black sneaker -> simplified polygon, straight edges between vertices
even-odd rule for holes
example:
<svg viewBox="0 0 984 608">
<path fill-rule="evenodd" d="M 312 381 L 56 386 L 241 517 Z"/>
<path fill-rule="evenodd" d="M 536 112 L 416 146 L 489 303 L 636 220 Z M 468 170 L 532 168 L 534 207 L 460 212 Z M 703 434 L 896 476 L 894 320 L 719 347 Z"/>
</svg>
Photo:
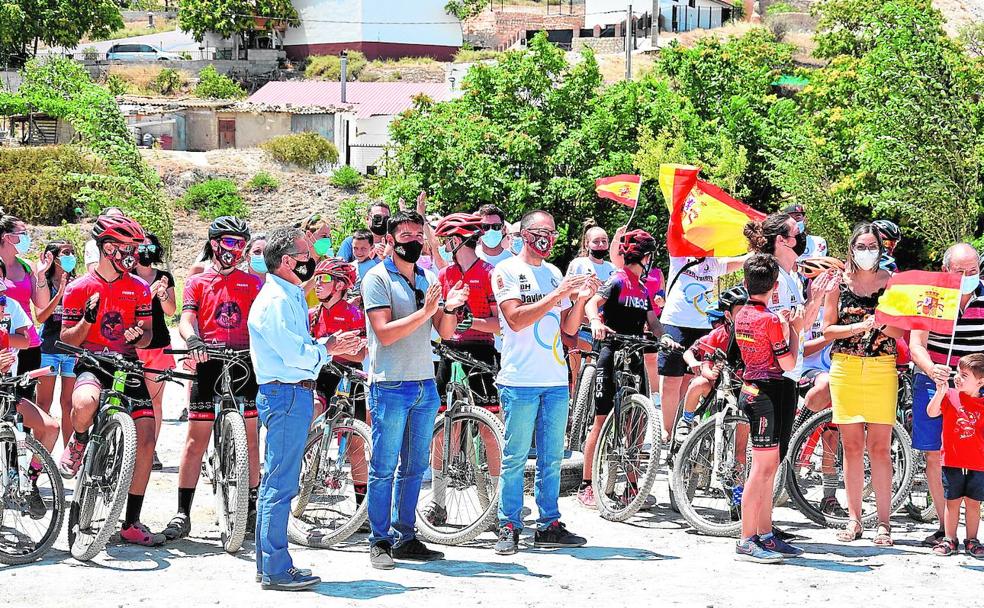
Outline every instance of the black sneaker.
<svg viewBox="0 0 984 608">
<path fill-rule="evenodd" d="M 545 529 L 537 530 L 534 536 L 534 547 L 539 548 L 555 548 L 578 547 L 585 545 L 587 541 L 585 538 L 578 536 L 568 531 L 563 523 L 559 521 L 555 521 Z"/>
<path fill-rule="evenodd" d="M 387 541 L 381 541 L 378 543 L 370 546 L 370 560 L 372 567 L 376 569 L 386 570 L 395 569 L 395 564 L 392 555 L 392 545 Z"/>
<path fill-rule="evenodd" d="M 392 549 L 392 557 L 395 559 L 401 559 L 426 562 L 429 561 L 443 560 L 445 556 L 442 552 L 432 550 L 427 548 L 419 539 L 414 538 Z"/>
<path fill-rule="evenodd" d="M 799 535 L 782 530 L 777 527 L 773 526 L 772 531 L 773 535 L 780 540 L 788 543 L 788 542 L 805 538 Z"/>
<path fill-rule="evenodd" d="M 152 468 L 153 471 L 163 471 L 163 465 L 158 456 L 156 450 L 153 455 L 153 459 Z"/>
<path fill-rule="evenodd" d="M 946 535 L 943 529 L 939 529 L 932 534 L 924 539 L 921 543 L 922 546 L 930 547 L 934 547 L 945 538 Z"/>
<path fill-rule="evenodd" d="M 839 503 L 835 496 L 829 496 L 823 498 L 820 503 L 820 510 L 823 514 L 841 518 L 845 518 L 848 517 L 848 513 Z"/>
<path fill-rule="evenodd" d="M 507 524 L 499 529 L 498 539 L 494 547 L 495 553 L 499 555 L 509 555 L 517 553 L 519 541 L 520 532 L 514 528 L 513 524 Z"/>
<path fill-rule="evenodd" d="M 43 518 L 47 512 L 47 507 L 40 493 L 40 491 L 35 484 L 27 498 L 27 511 L 30 518 L 34 520 L 38 520 Z"/>
<path fill-rule="evenodd" d="M 175 515 L 162 532 L 167 541 L 173 541 L 188 536 L 191 530 L 190 517 L 186 514 L 180 512 Z"/>
</svg>

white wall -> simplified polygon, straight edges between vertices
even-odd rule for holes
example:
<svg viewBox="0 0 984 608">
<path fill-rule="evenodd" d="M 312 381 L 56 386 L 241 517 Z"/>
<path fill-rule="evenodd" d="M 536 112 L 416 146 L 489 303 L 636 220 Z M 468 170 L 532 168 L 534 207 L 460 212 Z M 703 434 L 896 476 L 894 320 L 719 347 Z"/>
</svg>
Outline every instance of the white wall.
<svg viewBox="0 0 984 608">
<path fill-rule="evenodd" d="M 284 39 L 284 45 L 293 45 L 344 42 L 391 42 L 451 46 L 460 46 L 462 42 L 461 24 L 458 20 L 444 12 L 445 0 L 292 0 L 301 20 L 300 28 L 289 28 Z M 386 25 L 372 22 L 444 22 L 421 25 Z M 317 20 L 333 21 L 331 23 L 317 22 Z M 350 21 L 356 23 L 336 23 L 340 21 Z"/>
<path fill-rule="evenodd" d="M 628 8 L 629 0 L 585 0 L 585 28 L 591 29 L 596 25 L 604 26 L 624 21 Z M 653 5 L 652 0 L 635 0 L 631 2 L 633 6 L 633 14 L 638 17 L 647 12 L 652 12 Z M 605 13 L 609 11 L 618 11 L 618 13 L 598 14 L 593 13 Z"/>
</svg>

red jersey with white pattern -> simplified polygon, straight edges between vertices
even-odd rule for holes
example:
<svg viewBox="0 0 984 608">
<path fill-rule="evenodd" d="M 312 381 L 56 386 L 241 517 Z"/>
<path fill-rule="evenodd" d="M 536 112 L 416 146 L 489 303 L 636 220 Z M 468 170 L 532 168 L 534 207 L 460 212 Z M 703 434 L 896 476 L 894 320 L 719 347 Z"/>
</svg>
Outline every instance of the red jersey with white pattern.
<svg viewBox="0 0 984 608">
<path fill-rule="evenodd" d="M 125 342 L 124 331 L 136 325 L 138 321 L 143 321 L 145 330 L 152 330 L 152 302 L 149 288 L 146 283 L 128 273 L 111 282 L 107 281 L 95 271 L 86 274 L 68 284 L 63 300 L 62 329 L 72 328 L 82 320 L 85 304 L 94 293 L 100 294 L 96 321 L 91 326 L 81 346 L 92 351 L 107 350 L 129 356 L 136 356 L 136 347 Z"/>
<path fill-rule="evenodd" d="M 949 388 L 942 404 L 943 427 L 942 462 L 944 466 L 984 472 L 984 398 L 971 396 Z"/>
<path fill-rule="evenodd" d="M 491 316 L 497 305 L 492 289 L 491 274 L 494 268 L 491 264 L 479 259 L 463 273 L 461 267 L 455 263 L 443 268 L 439 273 L 439 281 L 442 287 L 442 293 L 446 297 L 450 290 L 460 281 L 469 287 L 468 306 L 474 318 L 487 318 Z M 470 328 L 462 332 L 456 332 L 449 341 L 453 343 L 474 343 L 493 344 L 495 340 L 493 334 Z M 459 321 L 463 315 L 463 311 L 458 312 Z"/>
<path fill-rule="evenodd" d="M 328 308 L 321 305 L 309 310 L 309 323 L 313 337 L 318 338 L 327 337 L 339 331 L 359 331 L 361 336 L 366 336 L 366 324 L 363 311 L 358 307 L 343 299 Z"/>
<path fill-rule="evenodd" d="M 249 345 L 247 322 L 251 305 L 259 293 L 262 283 L 258 277 L 237 269 L 226 275 L 221 274 L 213 267 L 204 272 L 190 277 L 185 284 L 183 300 L 183 310 L 196 312 L 200 338 L 207 343 L 214 343 L 238 350 L 246 350 Z"/>
<path fill-rule="evenodd" d="M 751 301 L 737 313 L 734 321 L 735 335 L 745 367 L 743 378 L 747 380 L 761 380 L 778 379 L 783 376 L 783 371 L 777 360 L 790 352 L 788 342 L 784 334 L 782 321 L 776 314 L 768 310 L 762 302 Z"/>
</svg>

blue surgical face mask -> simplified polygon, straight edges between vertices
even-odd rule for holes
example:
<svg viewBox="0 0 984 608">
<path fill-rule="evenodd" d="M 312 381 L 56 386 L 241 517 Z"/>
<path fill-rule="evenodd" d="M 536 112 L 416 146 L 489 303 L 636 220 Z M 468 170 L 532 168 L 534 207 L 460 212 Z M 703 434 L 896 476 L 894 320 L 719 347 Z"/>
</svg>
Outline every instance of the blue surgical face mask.
<svg viewBox="0 0 984 608">
<path fill-rule="evenodd" d="M 796 223 L 799 233 L 805 233 L 806 231 L 806 226 L 805 221 L 798 221 L 800 222 L 796 222 Z"/>
<path fill-rule="evenodd" d="M 975 292 L 980 284 L 981 280 L 979 275 L 974 275 L 970 276 L 962 276 L 960 290 L 963 295 L 967 295 Z"/>
<path fill-rule="evenodd" d="M 502 230 L 487 230 L 482 237 L 482 241 L 485 246 L 491 248 L 495 248 L 499 246 L 504 237 Z"/>
<path fill-rule="evenodd" d="M 16 252 L 22 255 L 27 253 L 30 249 L 31 245 L 31 238 L 29 234 L 25 232 L 25 233 L 19 235 L 19 241 L 15 245 Z"/>
<path fill-rule="evenodd" d="M 438 248 L 438 252 L 443 260 L 448 263 L 452 263 L 453 259 L 453 254 L 446 249 L 446 246 L 442 246 Z"/>
<path fill-rule="evenodd" d="M 77 262 L 77 258 L 73 255 L 60 255 L 58 259 L 61 266 L 64 272 L 70 273 L 76 268 Z"/>
<path fill-rule="evenodd" d="M 264 257 L 262 254 L 256 255 L 255 254 L 250 256 L 250 265 L 253 270 L 259 273 L 267 273 L 268 271 Z"/>
<path fill-rule="evenodd" d="M 515 255 L 519 255 L 522 249 L 523 244 L 522 239 L 514 236 L 511 240 L 509 249 L 511 253 Z"/>
</svg>

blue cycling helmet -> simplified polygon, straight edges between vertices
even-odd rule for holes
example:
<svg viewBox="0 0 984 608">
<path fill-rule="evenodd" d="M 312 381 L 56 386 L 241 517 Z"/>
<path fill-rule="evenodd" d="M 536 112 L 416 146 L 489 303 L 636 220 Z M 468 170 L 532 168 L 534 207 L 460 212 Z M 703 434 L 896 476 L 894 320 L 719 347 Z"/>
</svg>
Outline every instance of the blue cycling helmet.
<svg viewBox="0 0 984 608">
<path fill-rule="evenodd" d="M 716 308 L 711 308 L 706 311 L 706 315 L 709 321 L 712 325 L 724 320 L 724 313 L 720 310 Z"/>
</svg>

